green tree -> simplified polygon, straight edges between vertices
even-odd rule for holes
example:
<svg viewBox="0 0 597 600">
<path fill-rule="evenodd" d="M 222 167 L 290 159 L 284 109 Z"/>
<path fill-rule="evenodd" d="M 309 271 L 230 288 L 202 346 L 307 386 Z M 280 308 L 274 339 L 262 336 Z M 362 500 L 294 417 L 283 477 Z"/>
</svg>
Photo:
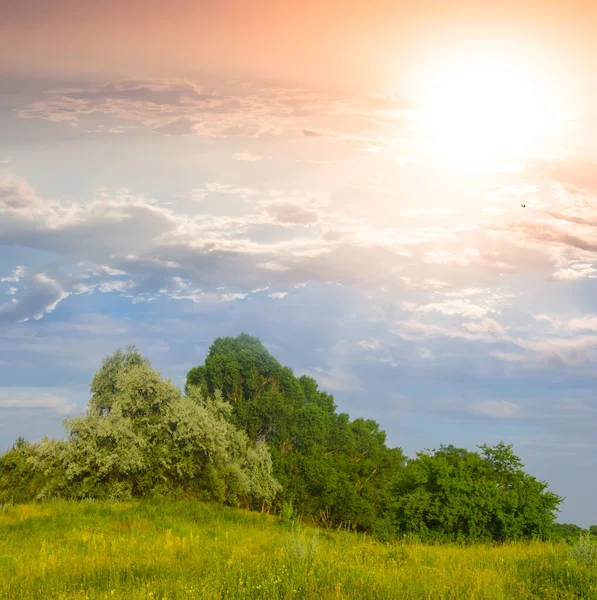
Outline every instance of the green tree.
<svg viewBox="0 0 597 600">
<path fill-rule="evenodd" d="M 0 504 L 27 502 L 38 494 L 44 486 L 45 482 L 43 475 L 32 470 L 30 464 L 30 459 L 35 451 L 35 446 L 20 437 L 6 453 L 0 457 Z"/>
<path fill-rule="evenodd" d="M 519 458 L 515 456 L 510 446 L 501 443 L 493 447 L 480 446 L 480 453 L 443 445 L 434 452 L 421 452 L 398 474 L 393 489 L 395 500 L 395 526 L 398 533 L 414 533 L 426 540 L 432 539 L 462 541 L 485 540 L 513 540 L 549 535 L 552 530 L 555 512 L 563 499 L 547 490 L 547 485 L 524 472 Z"/>
<path fill-rule="evenodd" d="M 199 388 L 213 394 L 219 389 L 232 408 L 230 419 L 252 439 L 267 441 L 272 457 L 275 476 L 284 489 L 277 500 L 277 508 L 290 504 L 304 516 L 310 516 L 329 525 L 345 524 L 372 531 L 378 519 L 387 510 L 388 486 L 392 472 L 401 465 L 403 456 L 401 450 L 387 448 L 384 434 L 375 422 L 358 419 L 351 423 L 347 414 L 337 414 L 333 397 L 320 389 L 313 378 L 305 376 L 296 379 L 291 369 L 280 364 L 255 337 L 243 333 L 237 337 L 218 338 L 211 346 L 205 364 L 189 370 L 185 389 Z"/>
<path fill-rule="evenodd" d="M 579 526 L 575 524 L 563 523 L 565 524 L 554 523 L 551 535 L 551 539 L 554 541 L 561 541 L 569 543 L 572 543 L 578 540 L 583 532 L 583 529 Z M 589 533 L 592 533 L 589 528 Z"/>
<path fill-rule="evenodd" d="M 68 435 L 66 440 L 45 439 L 27 450 L 27 462 L 31 469 L 43 477 L 45 484 L 37 494 L 40 499 L 55 496 L 79 498 L 130 498 L 154 495 L 187 496 L 249 506 L 271 501 L 281 488 L 272 473 L 271 457 L 264 442 L 253 442 L 229 421 L 230 407 L 218 393 L 206 398 L 199 389 L 193 389 L 185 396 L 168 380 L 162 378 L 134 348 L 130 347 L 125 352 L 119 351 L 106 359 L 91 383 L 92 394 L 86 415 L 64 421 Z"/>
</svg>

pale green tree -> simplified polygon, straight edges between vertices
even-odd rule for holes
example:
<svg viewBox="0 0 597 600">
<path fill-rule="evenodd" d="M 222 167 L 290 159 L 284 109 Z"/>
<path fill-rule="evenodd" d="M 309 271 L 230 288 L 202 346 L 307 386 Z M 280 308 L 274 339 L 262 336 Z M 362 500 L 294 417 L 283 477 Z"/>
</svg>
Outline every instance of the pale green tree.
<svg viewBox="0 0 597 600">
<path fill-rule="evenodd" d="M 55 496 L 82 498 L 127 498 L 163 495 L 178 497 L 195 497 L 229 503 L 249 505 L 271 501 L 281 488 L 273 476 L 271 459 L 266 444 L 253 442 L 227 419 L 230 407 L 218 394 L 206 398 L 199 389 L 190 389 L 186 396 L 169 380 L 162 378 L 134 348 L 130 347 L 124 352 L 119 351 L 107 358 L 93 380 L 91 387 L 92 394 L 86 415 L 64 421 L 69 436 L 66 441 L 44 439 L 35 448 L 30 461 L 33 468 L 44 473 L 47 483 L 40 493 L 40 497 Z"/>
</svg>

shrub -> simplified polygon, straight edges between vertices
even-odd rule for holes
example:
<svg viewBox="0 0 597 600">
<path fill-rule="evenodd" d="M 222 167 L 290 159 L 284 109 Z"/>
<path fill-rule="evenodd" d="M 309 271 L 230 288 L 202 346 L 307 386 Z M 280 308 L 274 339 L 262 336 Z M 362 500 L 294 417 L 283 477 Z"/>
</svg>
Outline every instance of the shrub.
<svg viewBox="0 0 597 600">
<path fill-rule="evenodd" d="M 580 535 L 577 541 L 572 547 L 570 551 L 571 556 L 579 563 L 587 566 L 593 564 L 597 556 L 597 541 L 589 534 L 583 531 Z"/>
</svg>

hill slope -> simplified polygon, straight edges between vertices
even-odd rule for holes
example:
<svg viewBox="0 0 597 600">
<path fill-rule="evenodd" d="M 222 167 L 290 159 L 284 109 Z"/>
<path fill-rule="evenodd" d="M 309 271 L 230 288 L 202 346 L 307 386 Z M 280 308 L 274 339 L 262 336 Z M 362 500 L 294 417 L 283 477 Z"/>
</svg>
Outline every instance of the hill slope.
<svg viewBox="0 0 597 600">
<path fill-rule="evenodd" d="M 46 598 L 65 599 L 87 599 L 262 598 L 389 598 L 411 599 L 428 598 L 597 598 L 597 569 L 577 564 L 570 556 L 568 546 L 536 542 L 493 546 L 424 546 L 413 543 L 382 544 L 360 534 L 282 525 L 276 517 L 192 501 L 125 503 L 89 502 L 78 503 L 60 502 L 0 508 L 0 598 L 13 600 Z"/>
</svg>

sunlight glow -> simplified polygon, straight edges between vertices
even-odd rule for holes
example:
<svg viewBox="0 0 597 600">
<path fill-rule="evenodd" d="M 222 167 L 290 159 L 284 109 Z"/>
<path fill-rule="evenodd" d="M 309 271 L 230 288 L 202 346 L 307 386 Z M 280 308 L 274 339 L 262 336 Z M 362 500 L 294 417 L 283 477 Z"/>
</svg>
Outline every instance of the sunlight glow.
<svg viewBox="0 0 597 600">
<path fill-rule="evenodd" d="M 556 132 L 556 123 L 562 115 L 554 91 L 536 65 L 525 64 L 521 58 L 501 50 L 492 52 L 469 53 L 454 60 L 444 60 L 419 78 L 416 91 L 419 108 L 414 128 L 421 150 L 448 164 L 475 167 L 502 160 L 510 160 L 531 156 L 541 151 Z"/>
</svg>

